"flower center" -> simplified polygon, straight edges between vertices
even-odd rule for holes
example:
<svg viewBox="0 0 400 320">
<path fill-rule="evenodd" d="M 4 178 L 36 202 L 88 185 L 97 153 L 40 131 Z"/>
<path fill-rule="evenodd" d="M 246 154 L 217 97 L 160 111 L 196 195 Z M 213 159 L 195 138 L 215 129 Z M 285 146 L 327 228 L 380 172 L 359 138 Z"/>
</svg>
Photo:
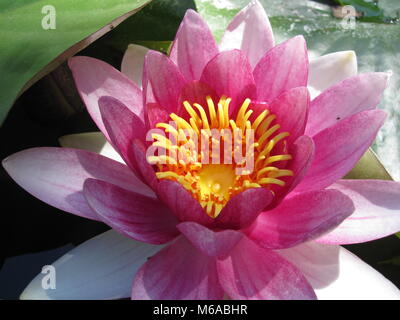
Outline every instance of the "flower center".
<svg viewBox="0 0 400 320">
<path fill-rule="evenodd" d="M 186 120 L 174 113 L 170 115 L 172 122 L 168 123 L 158 123 L 156 127 L 163 130 L 164 134 L 156 133 L 152 134 L 153 146 L 157 148 L 157 155 L 148 156 L 148 161 L 157 166 L 156 176 L 160 179 L 166 179 L 177 181 L 197 199 L 208 215 L 214 218 L 218 216 L 225 205 L 232 197 L 250 188 L 258 188 L 263 187 L 271 190 L 277 186 L 284 186 L 285 182 L 280 178 L 294 175 L 292 171 L 284 169 L 288 160 L 292 159 L 291 155 L 287 154 L 285 137 L 289 136 L 289 132 L 279 132 L 280 124 L 274 124 L 276 117 L 266 109 L 250 122 L 250 117 L 254 111 L 248 107 L 252 104 L 250 99 L 245 100 L 236 115 L 236 119 L 231 119 L 229 114 L 230 98 L 222 97 L 216 107 L 211 97 L 206 96 L 208 112 L 199 104 L 185 101 L 183 105 L 187 113 Z"/>
</svg>

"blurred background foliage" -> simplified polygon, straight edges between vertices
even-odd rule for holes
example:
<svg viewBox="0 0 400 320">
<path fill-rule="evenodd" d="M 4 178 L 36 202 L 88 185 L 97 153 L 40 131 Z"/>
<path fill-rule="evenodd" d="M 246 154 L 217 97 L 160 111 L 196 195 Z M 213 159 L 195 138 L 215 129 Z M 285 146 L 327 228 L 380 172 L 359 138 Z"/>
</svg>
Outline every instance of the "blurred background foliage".
<svg viewBox="0 0 400 320">
<path fill-rule="evenodd" d="M 34 23 L 28 5 L 39 8 L 41 0 L 34 0 L 17 2 L 8 0 L 0 4 L 0 18 L 23 12 L 19 17 L 29 17 L 20 31 L 17 22 L 13 25 L 0 25 L 0 47 L 13 40 L 13 51 L 0 51 L 0 71 L 2 75 L 0 114 L 5 120 L 0 128 L 1 159 L 13 153 L 30 147 L 43 146 L 58 146 L 58 138 L 63 135 L 82 132 L 97 131 L 75 90 L 69 69 L 65 63 L 66 58 L 80 50 L 79 55 L 86 55 L 101 59 L 119 68 L 124 51 L 130 43 L 137 43 L 153 49 L 166 52 L 187 9 L 196 9 L 206 20 L 218 40 L 222 35 L 223 31 L 232 17 L 250 1 L 246 0 L 153 0 L 139 12 L 132 15 L 116 27 L 115 19 L 120 15 L 143 5 L 149 1 L 134 1 L 108 0 L 104 2 L 91 0 L 85 5 L 76 0 L 59 0 L 55 5 L 63 19 L 72 19 L 74 12 L 87 8 L 89 22 L 85 21 L 84 14 L 74 18 L 75 31 L 68 30 L 70 25 L 62 20 L 58 36 L 67 35 L 68 41 L 59 41 L 56 50 L 45 51 L 51 46 L 52 40 L 44 38 L 42 30 L 33 28 L 28 32 L 30 24 Z M 386 110 L 390 116 L 373 147 L 394 180 L 400 180 L 400 97 L 399 93 L 400 83 L 400 0 L 365 1 L 359 0 L 312 1 L 307 0 L 260 0 L 270 17 L 271 23 L 278 43 L 298 34 L 305 36 L 312 57 L 340 50 L 353 50 L 357 53 L 360 72 L 393 70 L 392 81 L 379 107 Z M 0 172 L 3 216 L 0 238 L 0 299 L 16 299 L 24 287 L 41 269 L 43 265 L 51 263 L 72 247 L 108 229 L 103 224 L 66 214 L 37 200 L 18 187 L 1 168 Z M 394 235 L 377 241 L 346 247 L 382 273 L 400 287 L 400 242 Z M 364 176 L 390 178 L 370 154 L 348 178 Z M 10 64 L 13 54 L 17 55 L 21 47 L 40 39 L 44 52 L 33 52 Z M 356 28 L 344 28 L 342 6 L 351 5 L 356 9 Z M 89 35 L 111 21 L 107 33 L 98 39 Z M 57 58 L 62 53 L 73 45 L 73 39 L 80 40 L 85 38 L 86 42 L 77 46 Z M 34 80 L 25 87 L 26 91 L 16 99 L 21 89 L 32 76 Z M 89 9 L 102 13 L 96 20 Z M 5 115 L 15 99 L 14 105 L 6 118 Z M 103 12 L 108 4 L 111 12 Z M 37 54 L 42 59 L 39 64 L 36 60 Z M 18 74 L 21 69 L 21 78 L 15 79 Z M 96 5 L 104 9 L 96 11 Z"/>
</svg>

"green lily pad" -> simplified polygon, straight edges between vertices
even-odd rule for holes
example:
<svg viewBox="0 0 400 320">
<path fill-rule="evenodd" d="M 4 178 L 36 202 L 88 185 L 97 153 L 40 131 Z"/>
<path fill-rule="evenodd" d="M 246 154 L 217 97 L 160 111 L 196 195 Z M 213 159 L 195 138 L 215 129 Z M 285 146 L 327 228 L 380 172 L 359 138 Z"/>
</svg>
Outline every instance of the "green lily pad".
<svg viewBox="0 0 400 320">
<path fill-rule="evenodd" d="M 59 0 L 51 5 L 46 0 L 3 0 L 0 4 L 0 27 L 1 31 L 0 42 L 0 94 L 2 98 L 0 106 L 0 123 L 2 123 L 15 99 L 20 94 L 36 81 L 59 65 L 67 58 L 85 47 L 146 5 L 151 0 L 105 0 L 101 1 L 93 0 L 80 1 L 74 0 Z"/>
</svg>

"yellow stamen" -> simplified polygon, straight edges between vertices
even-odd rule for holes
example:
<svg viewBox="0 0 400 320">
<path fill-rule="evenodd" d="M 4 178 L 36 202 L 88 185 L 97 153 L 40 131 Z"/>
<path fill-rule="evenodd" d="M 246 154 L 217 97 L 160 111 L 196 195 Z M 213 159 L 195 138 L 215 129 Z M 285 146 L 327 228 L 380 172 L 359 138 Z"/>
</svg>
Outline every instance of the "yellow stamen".
<svg viewBox="0 0 400 320">
<path fill-rule="evenodd" d="M 202 106 L 197 103 L 190 104 L 187 100 L 182 104 L 187 113 L 187 117 L 171 114 L 170 118 L 174 121 L 175 126 L 164 123 L 158 123 L 156 127 L 164 130 L 166 134 L 171 134 L 171 138 L 158 134 L 153 134 L 153 146 L 161 148 L 157 155 L 148 157 L 149 162 L 156 165 L 158 170 L 156 174 L 158 179 L 167 179 L 179 182 L 184 188 L 190 192 L 209 216 L 215 218 L 222 212 L 224 207 L 232 197 L 250 188 L 264 188 L 271 189 L 273 185 L 284 186 L 285 182 L 280 178 L 292 176 L 293 172 L 285 168 L 286 162 L 293 158 L 288 154 L 275 154 L 274 148 L 281 143 L 286 143 L 286 139 L 289 133 L 280 131 L 280 125 L 275 123 L 276 116 L 267 110 L 262 111 L 253 122 L 249 120 L 254 111 L 250 106 L 252 100 L 246 99 L 236 112 L 235 120 L 229 116 L 229 109 L 232 99 L 223 95 L 217 104 L 210 96 L 206 96 L 208 115 Z M 222 152 L 214 153 L 212 147 L 223 147 L 229 145 L 242 155 L 248 153 L 246 158 L 234 159 L 229 163 L 223 163 L 223 157 L 220 164 L 211 161 L 220 159 Z M 202 142 L 202 137 L 210 140 L 208 151 L 202 150 L 198 152 L 194 148 Z M 243 133 L 240 137 L 242 144 L 238 146 L 228 139 L 234 139 L 236 130 Z M 254 134 L 254 141 L 250 142 L 245 134 L 245 129 L 252 129 Z M 254 168 L 248 170 L 247 163 L 247 157 L 253 158 Z M 220 133 L 220 138 L 212 136 L 209 129 L 218 129 Z M 226 136 L 224 130 L 231 130 L 231 136 Z M 237 174 L 237 169 L 244 169 L 241 174 Z M 178 141 L 178 145 L 174 145 L 173 141 Z M 173 158 L 177 153 L 180 158 Z"/>
</svg>

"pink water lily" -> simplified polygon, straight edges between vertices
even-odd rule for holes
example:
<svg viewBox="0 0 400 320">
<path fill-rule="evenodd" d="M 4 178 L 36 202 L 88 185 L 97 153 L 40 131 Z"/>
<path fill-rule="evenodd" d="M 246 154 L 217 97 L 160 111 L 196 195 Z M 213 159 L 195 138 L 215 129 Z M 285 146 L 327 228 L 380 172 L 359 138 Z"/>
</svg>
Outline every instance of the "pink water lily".
<svg viewBox="0 0 400 320">
<path fill-rule="evenodd" d="M 385 112 L 376 109 L 389 77 L 387 73 L 358 74 L 354 52 L 334 53 L 309 61 L 305 40 L 301 35 L 276 45 L 267 15 L 258 1 L 253 1 L 231 21 L 218 47 L 206 23 L 196 12 L 189 10 L 178 31 L 169 56 L 134 45 L 129 47 L 122 63 L 122 73 L 103 62 L 89 57 L 73 57 L 69 62 L 79 92 L 91 116 L 108 141 L 99 154 L 92 152 L 100 136 L 96 134 L 64 137 L 61 142 L 65 146 L 83 148 L 34 148 L 14 154 L 3 161 L 3 165 L 14 180 L 31 194 L 49 204 L 67 212 L 106 223 L 114 229 L 85 242 L 54 263 L 57 271 L 57 290 L 42 290 L 40 275 L 33 280 L 21 297 L 27 299 L 98 299 L 130 297 L 134 299 L 221 299 L 225 296 L 239 299 L 400 299 L 400 292 L 393 284 L 339 245 L 366 242 L 400 231 L 400 186 L 398 182 L 374 180 L 340 180 L 356 163 L 372 143 L 385 118 Z M 179 126 L 225 128 L 250 126 L 255 130 L 257 143 L 255 172 L 243 178 L 232 173 L 232 165 L 166 166 L 150 162 L 145 152 L 152 143 L 146 140 L 146 133 L 155 127 L 168 130 L 167 123 L 174 118 Z"/>
</svg>

